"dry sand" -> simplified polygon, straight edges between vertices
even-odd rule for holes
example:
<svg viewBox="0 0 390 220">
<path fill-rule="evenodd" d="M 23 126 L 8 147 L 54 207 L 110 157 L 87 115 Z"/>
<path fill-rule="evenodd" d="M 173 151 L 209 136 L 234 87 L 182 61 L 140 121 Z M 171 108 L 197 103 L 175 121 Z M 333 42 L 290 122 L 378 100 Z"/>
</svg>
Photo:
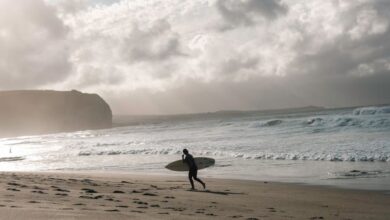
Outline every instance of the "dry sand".
<svg viewBox="0 0 390 220">
<path fill-rule="evenodd" d="M 212 179 L 205 179 L 208 190 L 188 191 L 189 185 L 184 173 L 182 177 L 156 176 L 144 176 L 120 174 L 87 173 L 0 173 L 0 219 L 137 219 L 283 219 L 390 219 L 390 196 L 382 192 L 336 189 L 323 187 L 253 181 Z"/>
</svg>

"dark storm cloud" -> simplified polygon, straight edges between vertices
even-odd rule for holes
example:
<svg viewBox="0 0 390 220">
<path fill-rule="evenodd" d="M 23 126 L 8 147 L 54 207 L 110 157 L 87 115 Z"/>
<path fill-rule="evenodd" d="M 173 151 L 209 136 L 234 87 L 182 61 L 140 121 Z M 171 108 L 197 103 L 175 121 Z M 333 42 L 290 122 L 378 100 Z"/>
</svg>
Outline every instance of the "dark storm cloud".
<svg viewBox="0 0 390 220">
<path fill-rule="evenodd" d="M 32 88 L 61 80 L 66 77 L 70 68 L 68 61 L 68 55 L 65 44 L 67 29 L 56 15 L 54 8 L 47 6 L 44 2 L 40 1 L 0 1 L 0 89 L 11 89 Z"/>
</svg>

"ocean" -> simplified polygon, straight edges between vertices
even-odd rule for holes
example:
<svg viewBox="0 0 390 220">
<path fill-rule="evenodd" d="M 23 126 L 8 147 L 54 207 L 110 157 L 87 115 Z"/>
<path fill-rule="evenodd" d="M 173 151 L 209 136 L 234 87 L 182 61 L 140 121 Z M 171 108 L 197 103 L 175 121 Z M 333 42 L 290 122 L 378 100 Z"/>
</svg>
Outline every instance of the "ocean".
<svg viewBox="0 0 390 220">
<path fill-rule="evenodd" d="M 140 173 L 154 175 L 181 175 L 186 179 L 186 173 L 174 172 L 163 168 L 168 163 L 181 158 L 182 149 L 186 148 L 195 156 L 203 156 L 216 158 L 216 166 L 199 171 L 199 176 L 204 177 L 289 182 L 304 184 L 324 185 L 334 187 L 374 190 L 390 190 L 390 106 L 336 109 L 319 109 L 314 111 L 292 112 L 242 112 L 235 114 L 220 113 L 199 115 L 195 117 L 162 117 L 157 120 L 141 122 L 105 130 L 92 130 L 44 135 L 6 138 L 0 139 L 0 171 L 86 171 Z"/>
</svg>

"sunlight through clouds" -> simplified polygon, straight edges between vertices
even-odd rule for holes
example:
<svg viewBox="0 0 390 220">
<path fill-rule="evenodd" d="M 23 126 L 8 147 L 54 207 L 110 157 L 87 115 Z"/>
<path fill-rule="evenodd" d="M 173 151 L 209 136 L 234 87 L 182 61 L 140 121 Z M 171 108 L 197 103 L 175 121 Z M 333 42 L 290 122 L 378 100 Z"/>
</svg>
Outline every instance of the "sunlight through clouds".
<svg viewBox="0 0 390 220">
<path fill-rule="evenodd" d="M 327 90 L 334 81 L 344 82 L 341 89 L 348 88 L 350 93 L 357 89 L 350 85 L 353 81 L 360 80 L 368 91 L 378 82 L 388 80 L 390 53 L 389 32 L 390 2 L 382 0 L 370 1 L 356 1 L 334 0 L 330 1 L 242 0 L 237 1 L 207 0 L 188 1 L 174 0 L 127 0 L 106 2 L 85 0 L 47 0 L 28 3 L 31 14 L 1 13 L 0 44 L 11 56 L 0 53 L 4 61 L 0 63 L 2 90 L 11 82 L 14 88 L 33 88 L 76 89 L 103 94 L 108 99 L 118 99 L 114 94 L 125 94 L 129 97 L 136 96 L 143 91 L 156 95 L 187 88 L 191 97 L 196 91 L 189 85 L 199 83 L 205 85 L 210 92 L 218 84 L 221 90 L 228 90 L 231 83 L 239 85 L 238 93 L 246 93 L 250 89 L 260 93 L 266 81 L 303 95 L 301 99 L 308 99 L 303 91 L 312 91 L 316 83 L 323 83 L 324 93 L 330 95 L 333 91 Z M 15 8 L 15 11 L 25 10 L 25 6 L 15 1 L 2 1 L 4 8 Z M 11 18 L 25 23 L 21 27 L 10 22 Z M 251 81 L 257 82 L 253 89 L 244 85 Z M 260 95 L 259 102 L 269 106 L 261 100 L 266 99 Z M 341 99 L 335 102 L 341 104 L 346 100 Z M 281 101 L 292 98 L 286 95 Z M 364 81 L 370 76 L 372 81 Z M 388 98 L 380 97 L 382 101 Z"/>
</svg>

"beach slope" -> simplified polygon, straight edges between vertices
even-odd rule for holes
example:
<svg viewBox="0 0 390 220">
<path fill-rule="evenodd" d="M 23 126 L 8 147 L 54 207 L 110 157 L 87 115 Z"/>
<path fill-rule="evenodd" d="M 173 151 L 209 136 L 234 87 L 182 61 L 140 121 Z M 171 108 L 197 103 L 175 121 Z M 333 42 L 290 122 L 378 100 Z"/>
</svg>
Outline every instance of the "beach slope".
<svg viewBox="0 0 390 220">
<path fill-rule="evenodd" d="M 213 179 L 206 179 L 207 190 L 188 191 L 189 186 L 186 176 L 181 177 L 161 176 L 142 176 L 122 174 L 89 173 L 0 173 L 0 213 L 1 219 L 253 219 L 382 219 L 390 219 L 390 196 L 383 192 L 336 189 L 323 187 L 253 181 Z"/>
</svg>

